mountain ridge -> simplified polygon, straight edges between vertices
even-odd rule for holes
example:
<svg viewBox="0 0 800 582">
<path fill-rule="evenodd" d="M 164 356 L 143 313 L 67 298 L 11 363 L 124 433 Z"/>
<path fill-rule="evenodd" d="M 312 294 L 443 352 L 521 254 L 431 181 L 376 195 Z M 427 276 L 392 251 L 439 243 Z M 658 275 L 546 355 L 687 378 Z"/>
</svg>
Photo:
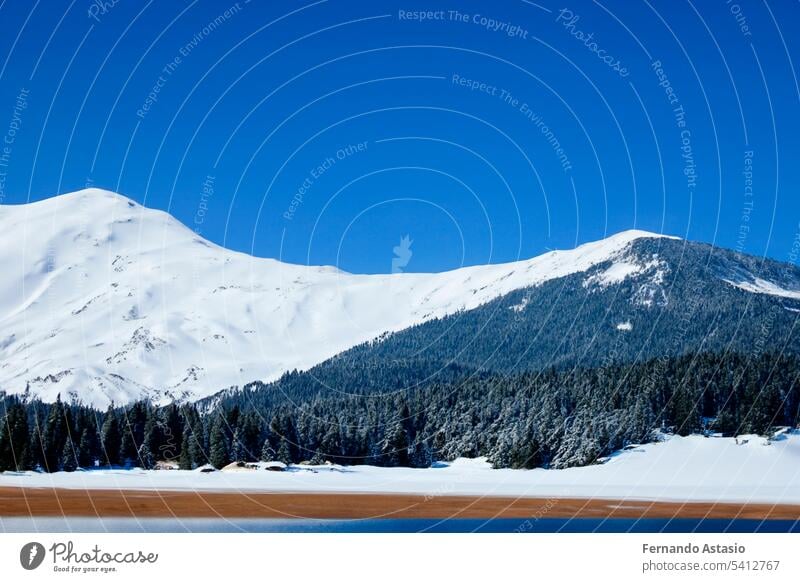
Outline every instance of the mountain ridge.
<svg viewBox="0 0 800 582">
<path fill-rule="evenodd" d="M 334 268 L 294 265 L 225 249 L 202 238 L 167 213 L 145 207 L 121 195 L 98 189 L 88 189 L 24 205 L 0 206 L 0 240 L 7 251 L 0 259 L 0 268 L 11 275 L 0 286 L 0 320 L 5 325 L 0 342 L 0 389 L 13 393 L 29 392 L 50 401 L 58 395 L 100 407 L 148 398 L 155 401 L 192 400 L 256 380 L 269 381 L 292 369 L 307 369 L 362 342 L 427 321 L 477 307 L 513 291 L 586 270 L 603 261 L 619 258 L 619 269 L 608 282 L 623 280 L 642 266 L 624 262 L 623 252 L 633 240 L 667 237 L 643 231 L 626 231 L 599 241 L 513 263 L 466 267 L 441 273 L 421 274 L 353 275 Z"/>
<path fill-rule="evenodd" d="M 228 253 L 238 254 L 259 261 L 269 261 L 300 268 L 324 269 L 355 276 L 383 276 L 389 274 L 375 273 L 351 273 L 332 265 L 309 265 L 288 262 L 270 257 L 255 256 L 242 251 L 233 250 L 213 242 L 201 236 L 167 211 L 143 205 L 128 196 L 101 188 L 91 187 L 59 194 L 51 197 L 24 203 L 0 203 L 0 220 L 6 212 L 42 211 L 51 213 L 62 210 L 65 204 L 80 205 L 91 201 L 102 202 L 121 210 L 126 208 L 161 216 L 197 242 L 211 246 Z M 677 236 L 634 228 L 622 230 L 597 240 L 582 243 L 575 247 L 566 249 L 554 249 L 528 258 L 502 262 L 463 266 L 442 271 L 420 272 L 400 272 L 391 274 L 396 276 L 421 275 L 434 275 L 470 269 L 478 269 L 490 266 L 509 266 L 563 253 L 569 253 L 583 247 L 591 247 L 605 241 L 612 242 L 628 242 L 641 238 L 659 238 L 677 240 L 687 240 Z"/>
<path fill-rule="evenodd" d="M 637 303 L 656 304 L 664 299 L 663 279 L 680 266 L 680 257 L 689 251 L 695 263 L 712 256 L 718 272 L 697 274 L 756 297 L 800 298 L 800 281 L 788 265 L 763 274 L 760 265 L 773 262 L 649 232 L 630 230 L 568 250 L 553 251 L 518 262 L 465 267 L 440 273 L 352 274 L 330 267 L 295 265 L 225 249 L 204 239 L 164 211 L 149 209 L 111 191 L 89 189 L 23 205 L 0 206 L 0 245 L 9 252 L 0 257 L 2 272 L 14 274 L 0 284 L 0 390 L 54 400 L 57 396 L 101 407 L 147 399 L 159 402 L 201 399 L 231 387 L 276 380 L 290 370 L 307 370 L 365 342 L 472 311 L 509 296 L 514 298 L 506 311 L 524 319 L 541 315 L 530 311 L 531 294 L 524 289 L 538 289 L 538 302 L 557 302 L 552 281 L 573 282 L 570 293 L 617 291 L 636 281 Z M 629 320 L 619 320 L 618 331 L 636 335 Z M 478 336 L 460 340 L 470 347 Z"/>
</svg>

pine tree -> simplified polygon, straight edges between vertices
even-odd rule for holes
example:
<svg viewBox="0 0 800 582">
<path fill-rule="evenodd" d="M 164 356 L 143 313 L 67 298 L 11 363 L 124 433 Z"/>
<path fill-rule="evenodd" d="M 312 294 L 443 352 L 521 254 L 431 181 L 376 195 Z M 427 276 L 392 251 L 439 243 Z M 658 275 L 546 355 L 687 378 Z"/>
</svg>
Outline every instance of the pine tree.
<svg viewBox="0 0 800 582">
<path fill-rule="evenodd" d="M 324 460 L 335 462 L 341 454 L 342 444 L 339 429 L 339 425 L 335 423 L 330 423 L 321 441 L 319 451 Z"/>
<path fill-rule="evenodd" d="M 171 403 L 162 410 L 160 427 L 161 439 L 157 453 L 159 457 L 167 461 L 178 461 L 182 452 L 183 424 L 178 406 L 173 403 Z"/>
<path fill-rule="evenodd" d="M 230 456 L 232 461 L 238 461 L 242 462 L 248 459 L 248 455 L 242 440 L 240 430 L 237 428 L 234 432 L 232 439 L 232 443 Z"/>
<path fill-rule="evenodd" d="M 261 423 L 255 413 L 249 412 L 240 417 L 239 430 L 239 438 L 244 455 L 243 461 L 255 461 L 260 452 L 264 437 Z"/>
<path fill-rule="evenodd" d="M 87 468 L 94 466 L 94 462 L 97 457 L 95 453 L 97 436 L 93 426 L 89 425 L 85 425 L 82 430 L 78 447 L 78 466 Z"/>
<path fill-rule="evenodd" d="M 732 411 L 734 407 L 732 406 L 726 406 L 718 413 L 711 425 L 711 430 L 719 432 L 724 436 L 734 436 L 737 432 L 738 424 Z"/>
<path fill-rule="evenodd" d="M 64 443 L 60 458 L 60 470 L 68 472 L 73 472 L 78 468 L 77 453 L 71 439 L 68 438 Z"/>
<path fill-rule="evenodd" d="M 641 443 L 646 442 L 654 427 L 655 421 L 646 398 L 642 395 L 636 399 L 634 409 L 629 422 L 630 426 L 628 432 L 630 437 L 623 443 L 623 446 L 633 443 Z"/>
<path fill-rule="evenodd" d="M 14 470 L 16 464 L 13 457 L 13 452 L 10 439 L 11 425 L 7 413 L 0 416 L 0 472 L 11 470 Z"/>
<path fill-rule="evenodd" d="M 33 405 L 34 410 L 33 415 L 33 424 L 31 434 L 31 446 L 32 468 L 37 469 L 44 470 L 44 453 L 45 449 L 44 440 L 44 422 L 42 416 L 42 412 L 40 408 L 40 402 Z"/>
<path fill-rule="evenodd" d="M 271 443 L 268 438 L 264 440 L 260 455 L 260 460 L 264 462 L 269 462 L 277 460 L 277 453 L 273 448 Z"/>
<path fill-rule="evenodd" d="M 156 460 L 155 456 L 147 444 L 143 443 L 139 448 L 137 455 L 139 466 L 145 469 L 153 469 L 156 465 Z"/>
<path fill-rule="evenodd" d="M 291 452 L 291 447 L 286 439 L 281 439 L 281 441 L 277 453 L 277 460 L 287 465 L 294 463 L 293 458 Z"/>
<path fill-rule="evenodd" d="M 181 450 L 179 460 L 179 469 L 184 470 L 191 470 L 197 467 L 192 457 L 191 452 L 190 438 L 192 440 L 191 428 L 188 424 L 184 428 L 182 437 Z"/>
<path fill-rule="evenodd" d="M 181 415 L 183 419 L 183 426 L 179 462 L 179 467 L 184 470 L 191 470 L 207 462 L 205 452 L 202 443 L 204 430 L 197 412 L 192 405 L 186 405 L 181 408 Z"/>
<path fill-rule="evenodd" d="M 209 461 L 215 468 L 219 469 L 230 463 L 230 449 L 227 435 L 225 418 L 218 414 L 213 422 L 210 435 L 209 448 Z"/>
<path fill-rule="evenodd" d="M 120 462 L 127 467 L 135 463 L 138 457 L 138 453 L 131 424 L 128 422 L 124 422 L 122 431 L 119 458 Z"/>
<path fill-rule="evenodd" d="M 101 431 L 101 443 L 105 460 L 108 465 L 118 465 L 120 461 L 119 453 L 120 455 L 121 438 L 119 426 L 113 405 L 109 405 Z"/>
<path fill-rule="evenodd" d="M 409 440 L 408 435 L 401 421 L 396 421 L 392 427 L 388 432 L 381 449 L 382 460 L 382 464 L 389 467 L 402 466 L 408 466 L 408 454 Z"/>
<path fill-rule="evenodd" d="M 427 440 L 421 439 L 413 445 L 409 459 L 409 466 L 417 468 L 425 468 L 430 467 L 433 461 L 433 456 L 432 451 Z"/>
<path fill-rule="evenodd" d="M 682 436 L 688 436 L 700 428 L 700 419 L 698 398 L 696 398 L 691 386 L 689 386 L 687 381 L 680 384 L 673 394 L 673 417 L 677 433 Z"/>
<path fill-rule="evenodd" d="M 5 418 L 0 421 L 0 471 L 11 470 L 19 471 L 33 468 L 29 441 L 30 437 L 28 429 L 27 414 L 23 405 L 16 402 L 7 408 Z"/>
<path fill-rule="evenodd" d="M 507 433 L 502 433 L 498 438 L 497 444 L 488 459 L 492 464 L 493 468 L 502 468 L 512 466 L 513 450 L 513 446 L 509 436 Z"/>
<path fill-rule="evenodd" d="M 153 411 L 148 410 L 147 418 L 144 427 L 144 431 L 143 442 L 139 448 L 137 454 L 140 466 L 146 469 L 153 469 L 157 460 L 157 454 L 159 450 L 160 437 L 160 433 L 157 414 Z"/>
<path fill-rule="evenodd" d="M 44 467 L 46 471 L 51 472 L 58 470 L 61 460 L 61 455 L 64 443 L 68 436 L 67 420 L 64 406 L 62 402 L 59 393 L 55 403 L 51 405 L 47 418 L 45 422 L 43 439 L 44 449 Z"/>
</svg>

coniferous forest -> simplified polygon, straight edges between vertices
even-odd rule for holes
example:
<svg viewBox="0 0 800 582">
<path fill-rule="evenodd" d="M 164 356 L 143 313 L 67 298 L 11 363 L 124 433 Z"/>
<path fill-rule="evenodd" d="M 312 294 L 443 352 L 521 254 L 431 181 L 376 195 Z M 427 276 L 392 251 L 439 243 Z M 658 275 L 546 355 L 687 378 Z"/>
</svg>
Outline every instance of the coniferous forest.
<svg viewBox="0 0 800 582">
<path fill-rule="evenodd" d="M 551 369 L 514 374 L 449 372 L 438 377 L 436 382 L 397 390 L 397 369 L 372 367 L 370 382 L 385 389 L 365 394 L 346 394 L 347 388 L 319 394 L 300 402 L 278 397 L 264 398 L 270 386 L 253 386 L 203 403 L 155 406 L 145 401 L 101 411 L 60 400 L 48 404 L 25 396 L 4 395 L 0 401 L 0 470 L 74 471 L 79 468 L 102 466 L 155 467 L 159 461 L 171 462 L 186 470 L 210 464 L 218 469 L 233 461 L 271 461 L 426 467 L 438 460 L 485 456 L 498 468 L 564 468 L 591 464 L 630 444 L 652 441 L 662 433 L 689 434 L 772 434 L 777 427 L 798 425 L 800 357 L 766 352 L 756 356 L 704 353 L 656 359 L 642 363 L 589 368 Z"/>
</svg>

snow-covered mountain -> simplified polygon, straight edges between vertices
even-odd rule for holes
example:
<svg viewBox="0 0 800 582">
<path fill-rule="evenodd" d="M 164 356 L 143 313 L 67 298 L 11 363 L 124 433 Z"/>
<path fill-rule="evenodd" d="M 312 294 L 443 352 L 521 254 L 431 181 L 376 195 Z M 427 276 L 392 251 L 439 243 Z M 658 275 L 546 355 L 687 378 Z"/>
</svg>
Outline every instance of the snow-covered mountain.
<svg viewBox="0 0 800 582">
<path fill-rule="evenodd" d="M 330 267 L 298 266 L 226 250 L 207 241 L 164 212 L 146 208 L 120 195 L 93 188 L 24 205 L 0 207 L 0 320 L 0 390 L 19 394 L 29 386 L 31 393 L 51 401 L 58 393 L 99 407 L 149 397 L 156 400 L 201 398 L 233 385 L 275 379 L 287 370 L 308 368 L 361 342 L 463 309 L 471 309 L 511 291 L 589 269 L 600 262 L 615 261 L 602 283 L 610 283 L 652 266 L 625 262 L 624 251 L 632 240 L 659 235 L 632 230 L 568 251 L 555 251 L 527 261 L 465 268 L 436 274 L 352 275 Z"/>
</svg>

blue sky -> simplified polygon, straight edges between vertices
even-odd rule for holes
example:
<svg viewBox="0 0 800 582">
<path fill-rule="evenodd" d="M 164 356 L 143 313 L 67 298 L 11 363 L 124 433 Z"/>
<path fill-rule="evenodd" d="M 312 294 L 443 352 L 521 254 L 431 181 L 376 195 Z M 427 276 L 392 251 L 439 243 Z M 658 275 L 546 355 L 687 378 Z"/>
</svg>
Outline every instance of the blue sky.
<svg viewBox="0 0 800 582">
<path fill-rule="evenodd" d="M 438 271 L 465 265 L 509 261 L 597 239 L 630 227 L 658 231 L 787 261 L 800 223 L 798 154 L 800 93 L 797 82 L 799 6 L 796 2 L 547 2 L 346 2 L 217 2 L 7 1 L 0 6 L 0 128 L 7 140 L 0 165 L 1 202 L 18 204 L 93 185 L 120 192 L 148 206 L 167 210 L 206 238 L 230 248 L 297 263 L 333 264 L 351 272 L 390 272 L 395 248 L 406 234 L 413 240 L 405 271 Z"/>
</svg>

